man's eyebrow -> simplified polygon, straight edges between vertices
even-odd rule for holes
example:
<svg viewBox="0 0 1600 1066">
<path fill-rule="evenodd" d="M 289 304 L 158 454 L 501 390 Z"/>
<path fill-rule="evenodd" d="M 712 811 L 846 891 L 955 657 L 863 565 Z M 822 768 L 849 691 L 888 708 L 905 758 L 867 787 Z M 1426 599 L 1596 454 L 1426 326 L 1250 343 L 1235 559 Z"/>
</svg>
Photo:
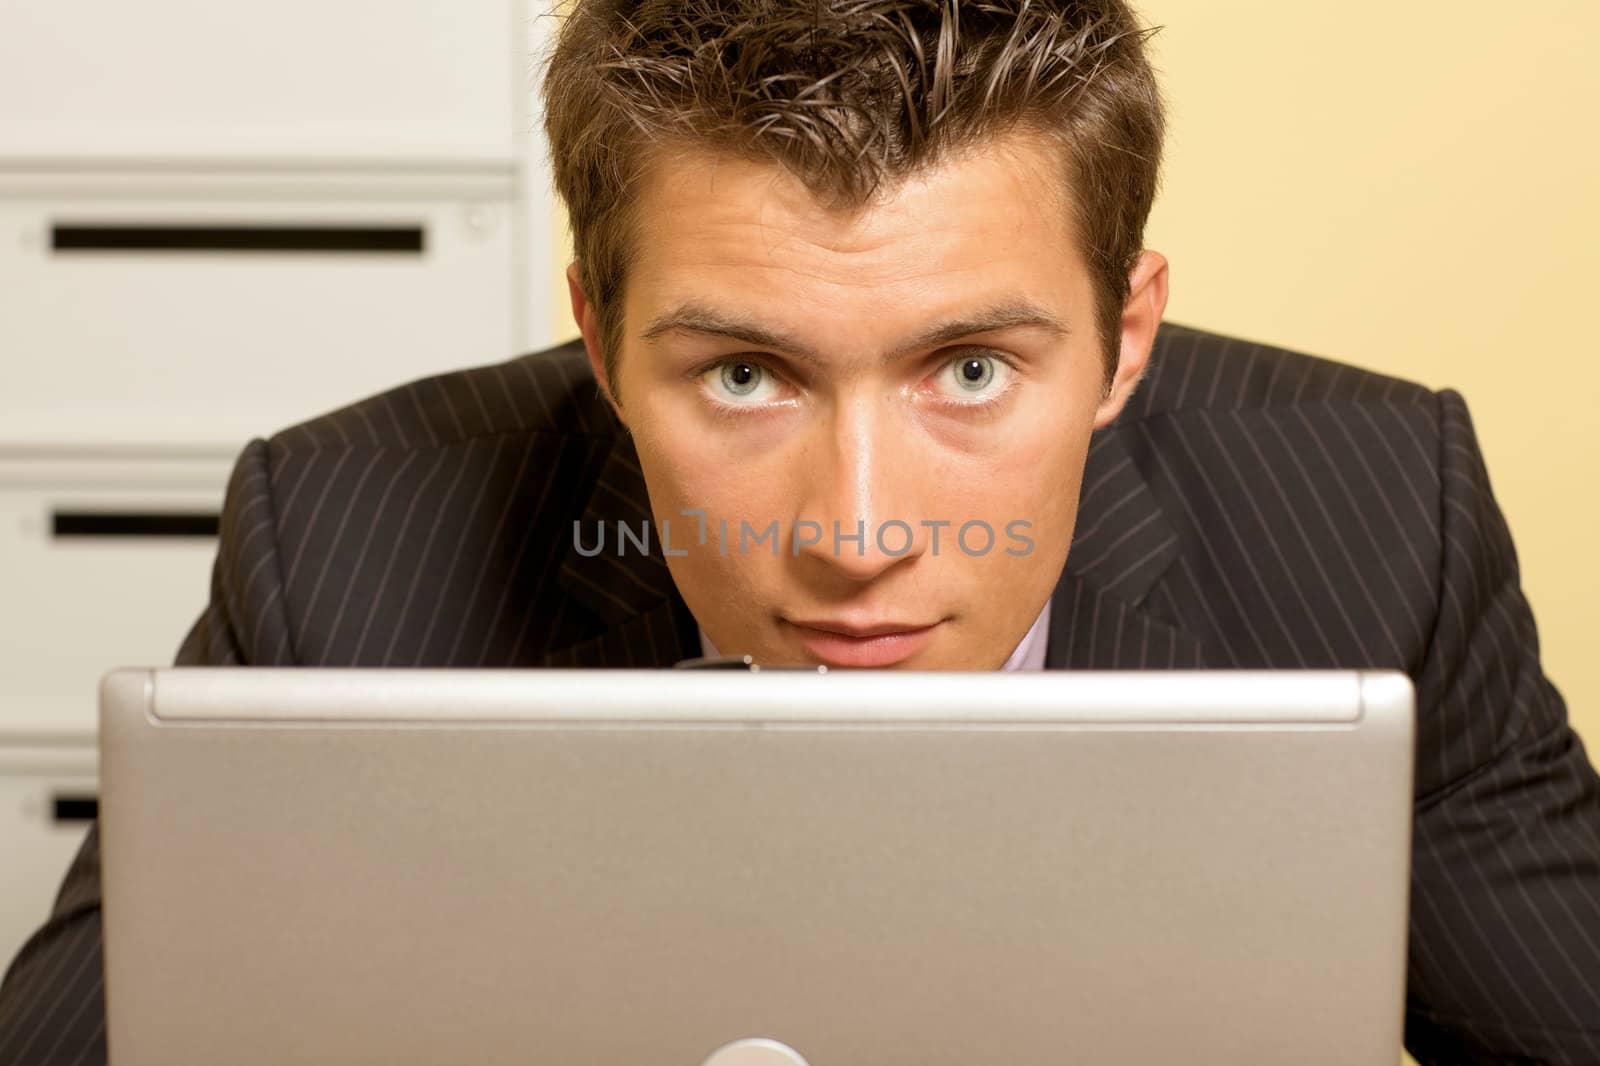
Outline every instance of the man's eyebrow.
<svg viewBox="0 0 1600 1066">
<path fill-rule="evenodd" d="M 724 337 L 812 362 L 823 362 L 822 357 L 808 346 L 745 317 L 727 314 L 703 304 L 686 302 L 654 319 L 642 333 L 643 340 L 652 341 L 667 333 L 684 332 Z M 931 327 L 888 354 L 884 361 L 891 361 L 911 353 L 941 346 L 974 335 L 1027 327 L 1039 329 L 1059 337 L 1067 336 L 1071 330 L 1058 318 L 1027 300 L 1013 300 L 996 304 L 953 320 Z"/>
<path fill-rule="evenodd" d="M 683 304 L 653 320 L 642 333 L 642 339 L 652 341 L 667 333 L 686 332 L 726 337 L 761 348 L 766 348 L 814 359 L 816 355 L 804 346 L 747 318 L 726 314 L 702 304 L 690 302 Z"/>
</svg>

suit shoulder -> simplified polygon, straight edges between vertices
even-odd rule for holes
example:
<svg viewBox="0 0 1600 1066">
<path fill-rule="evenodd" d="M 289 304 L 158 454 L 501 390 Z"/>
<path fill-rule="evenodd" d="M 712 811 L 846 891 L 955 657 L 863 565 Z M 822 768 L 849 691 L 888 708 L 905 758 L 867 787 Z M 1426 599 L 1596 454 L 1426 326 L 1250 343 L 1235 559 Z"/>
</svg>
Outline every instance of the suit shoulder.
<svg viewBox="0 0 1600 1066">
<path fill-rule="evenodd" d="M 1197 410 L 1228 412 L 1303 405 L 1364 404 L 1435 406 L 1437 396 L 1425 386 L 1330 359 L 1165 322 L 1158 333 L 1146 376 L 1124 414 L 1122 421 Z"/>
<path fill-rule="evenodd" d="M 441 447 L 497 435 L 539 433 L 586 437 L 614 436 L 620 426 L 600 392 L 580 340 L 502 362 L 454 370 L 402 384 L 274 433 L 269 443 L 275 453 L 363 447 L 407 449 Z"/>
</svg>

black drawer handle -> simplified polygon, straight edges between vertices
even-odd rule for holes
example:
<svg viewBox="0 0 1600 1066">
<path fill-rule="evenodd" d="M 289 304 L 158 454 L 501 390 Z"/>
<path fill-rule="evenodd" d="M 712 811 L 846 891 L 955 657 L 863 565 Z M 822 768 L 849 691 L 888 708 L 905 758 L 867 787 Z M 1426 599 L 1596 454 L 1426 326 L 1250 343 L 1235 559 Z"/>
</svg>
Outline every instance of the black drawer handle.
<svg viewBox="0 0 1600 1066">
<path fill-rule="evenodd" d="M 55 511 L 52 522 L 52 536 L 59 539 L 98 537 L 137 538 L 213 538 L 218 536 L 220 517 L 214 513 L 144 512 L 101 512 Z"/>
<path fill-rule="evenodd" d="M 90 822 L 98 817 L 98 798 L 93 796 L 58 795 L 53 798 L 52 820 L 58 824 L 69 824 Z"/>
<path fill-rule="evenodd" d="M 95 225 L 60 223 L 52 225 L 52 251 L 66 253 L 124 252 L 177 252 L 371 254 L 422 254 L 425 242 L 422 226 L 398 226 L 149 225 L 145 224 Z"/>
</svg>

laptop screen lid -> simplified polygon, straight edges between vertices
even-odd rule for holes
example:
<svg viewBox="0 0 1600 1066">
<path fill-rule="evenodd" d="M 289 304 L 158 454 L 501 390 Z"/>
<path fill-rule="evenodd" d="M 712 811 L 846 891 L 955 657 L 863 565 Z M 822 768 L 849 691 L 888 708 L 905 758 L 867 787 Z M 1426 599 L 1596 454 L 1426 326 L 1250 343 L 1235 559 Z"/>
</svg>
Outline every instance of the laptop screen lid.
<svg viewBox="0 0 1600 1066">
<path fill-rule="evenodd" d="M 1210 1061 L 1394 1063 L 1400 1055 L 1407 921 L 1413 728 L 1411 684 L 1393 673 L 809 673 L 182 669 L 116 671 L 102 684 L 102 840 L 109 1049 L 116 1063 L 640 1063 L 697 1066 L 746 1038 L 750 1065 Z"/>
</svg>

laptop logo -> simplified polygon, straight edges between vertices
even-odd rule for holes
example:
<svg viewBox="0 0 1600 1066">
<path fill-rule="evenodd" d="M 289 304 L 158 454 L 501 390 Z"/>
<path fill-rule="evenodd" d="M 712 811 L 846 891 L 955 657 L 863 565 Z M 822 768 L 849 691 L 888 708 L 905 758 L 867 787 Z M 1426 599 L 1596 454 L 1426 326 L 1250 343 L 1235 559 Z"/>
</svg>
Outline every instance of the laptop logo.
<svg viewBox="0 0 1600 1066">
<path fill-rule="evenodd" d="M 764 1038 L 750 1038 L 736 1041 L 716 1050 L 704 1061 L 703 1066 L 808 1066 L 807 1062 L 798 1052 L 781 1042 Z"/>
</svg>

